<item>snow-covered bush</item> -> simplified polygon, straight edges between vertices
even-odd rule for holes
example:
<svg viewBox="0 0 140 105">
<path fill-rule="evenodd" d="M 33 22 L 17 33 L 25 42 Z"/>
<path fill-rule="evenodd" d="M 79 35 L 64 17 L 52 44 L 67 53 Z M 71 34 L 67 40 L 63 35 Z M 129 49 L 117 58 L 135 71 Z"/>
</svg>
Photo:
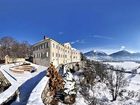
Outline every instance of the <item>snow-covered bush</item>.
<svg viewBox="0 0 140 105">
<path fill-rule="evenodd" d="M 96 104 L 98 100 L 94 97 L 93 98 L 92 87 L 94 86 L 96 77 L 96 73 L 94 63 L 93 65 L 92 61 L 87 60 L 85 63 L 83 69 L 82 67 L 83 71 L 82 69 L 83 72 L 81 76 L 80 74 L 79 80 L 80 78 L 79 82 L 80 82 L 79 92 L 83 97 L 86 101 L 88 105 L 96 105 Z"/>
<path fill-rule="evenodd" d="M 108 65 L 101 62 L 95 61 L 87 60 L 84 66 L 86 66 L 84 67 L 90 71 L 93 71 L 97 74 L 93 77 L 95 78 L 95 76 L 99 76 L 101 81 L 104 81 L 106 77 L 108 66 Z"/>
</svg>

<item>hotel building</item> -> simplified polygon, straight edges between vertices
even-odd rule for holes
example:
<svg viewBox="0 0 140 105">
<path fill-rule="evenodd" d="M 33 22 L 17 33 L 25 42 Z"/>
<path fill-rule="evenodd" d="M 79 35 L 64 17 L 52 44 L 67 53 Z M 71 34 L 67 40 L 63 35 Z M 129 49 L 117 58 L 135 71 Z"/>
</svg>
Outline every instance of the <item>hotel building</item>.
<svg viewBox="0 0 140 105">
<path fill-rule="evenodd" d="M 80 52 L 77 50 L 73 48 L 72 47 L 70 44 L 71 43 L 67 43 L 61 44 L 54 40 L 49 38 L 44 37 L 44 40 L 41 41 L 33 45 L 33 61 L 35 64 L 44 65 L 42 66 L 47 66 L 52 62 L 56 67 L 60 64 L 64 64 L 74 62 L 80 62 L 81 58 L 80 56 Z"/>
</svg>

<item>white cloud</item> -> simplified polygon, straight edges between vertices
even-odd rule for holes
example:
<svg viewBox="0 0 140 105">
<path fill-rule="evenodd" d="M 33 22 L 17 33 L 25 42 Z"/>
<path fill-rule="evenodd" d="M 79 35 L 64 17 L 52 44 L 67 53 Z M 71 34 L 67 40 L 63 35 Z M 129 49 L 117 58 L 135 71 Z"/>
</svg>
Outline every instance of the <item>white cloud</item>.
<svg viewBox="0 0 140 105">
<path fill-rule="evenodd" d="M 60 32 L 57 34 L 62 35 L 64 34 L 64 32 Z"/>
<path fill-rule="evenodd" d="M 80 43 L 81 43 L 81 44 L 86 42 L 83 40 L 77 40 L 69 43 L 73 44 Z"/>
<path fill-rule="evenodd" d="M 121 46 L 120 50 L 124 50 L 126 47 L 125 46 Z"/>
<path fill-rule="evenodd" d="M 91 37 L 95 38 L 104 39 L 112 40 L 113 38 L 108 36 L 98 35 L 92 35 Z"/>
</svg>

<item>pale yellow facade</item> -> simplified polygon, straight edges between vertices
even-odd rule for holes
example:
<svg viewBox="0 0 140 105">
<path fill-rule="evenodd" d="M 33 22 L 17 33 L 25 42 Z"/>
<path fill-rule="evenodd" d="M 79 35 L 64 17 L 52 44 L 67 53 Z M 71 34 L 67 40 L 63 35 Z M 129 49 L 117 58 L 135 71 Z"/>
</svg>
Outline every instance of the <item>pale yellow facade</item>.
<svg viewBox="0 0 140 105">
<path fill-rule="evenodd" d="M 80 56 L 80 52 L 77 50 L 71 47 L 72 46 L 68 43 L 63 44 L 63 45 L 54 40 L 49 38 L 45 38 L 45 39 L 39 42 L 34 45 L 33 46 L 33 55 L 34 57 L 33 62 L 40 65 L 47 66 L 52 62 L 56 67 L 60 64 L 64 64 L 74 62 L 80 62 L 81 58 Z"/>
<path fill-rule="evenodd" d="M 13 63 L 14 61 L 14 63 L 19 62 L 25 62 L 25 58 L 10 58 L 7 54 L 5 57 L 5 64 Z"/>
</svg>

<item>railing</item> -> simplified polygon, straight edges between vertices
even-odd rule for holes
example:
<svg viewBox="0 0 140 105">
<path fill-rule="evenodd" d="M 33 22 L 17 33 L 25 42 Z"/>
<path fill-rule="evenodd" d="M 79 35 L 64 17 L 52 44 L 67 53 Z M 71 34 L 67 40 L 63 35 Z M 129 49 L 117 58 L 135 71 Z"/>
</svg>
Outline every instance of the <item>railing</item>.
<svg viewBox="0 0 140 105">
<path fill-rule="evenodd" d="M 65 74 L 67 70 L 73 69 L 73 66 L 74 68 L 76 64 L 81 62 L 70 62 L 72 63 L 62 64 L 61 64 L 55 68 L 58 70 L 59 74 L 63 76 Z"/>
</svg>

